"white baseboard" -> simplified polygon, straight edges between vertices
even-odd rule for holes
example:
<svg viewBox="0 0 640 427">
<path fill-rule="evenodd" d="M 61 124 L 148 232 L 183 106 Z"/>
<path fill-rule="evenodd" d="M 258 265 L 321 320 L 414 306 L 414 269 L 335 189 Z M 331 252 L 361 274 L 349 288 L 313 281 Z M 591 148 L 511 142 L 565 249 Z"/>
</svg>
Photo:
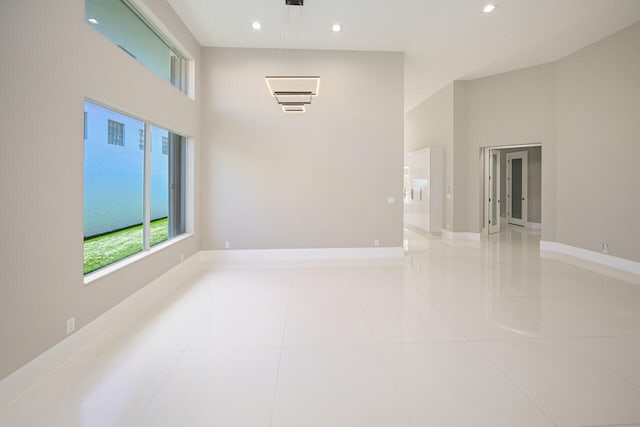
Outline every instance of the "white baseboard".
<svg viewBox="0 0 640 427">
<path fill-rule="evenodd" d="M 374 247 L 372 248 L 332 248 L 310 249 L 263 249 L 255 250 L 212 250 L 200 252 L 200 261 L 208 262 L 233 261 L 254 261 L 277 260 L 303 260 L 326 259 L 381 258 L 398 258 L 404 256 L 404 247 Z"/>
<path fill-rule="evenodd" d="M 480 233 L 467 232 L 452 232 L 448 230 L 442 230 L 442 235 L 444 239 L 451 240 L 481 241 Z"/>
<path fill-rule="evenodd" d="M 403 224 L 404 230 L 405 229 L 415 233 L 421 236 L 429 238 L 430 237 L 441 237 L 442 235 L 442 230 L 440 229 L 436 231 L 427 231 L 417 227 L 407 224 Z"/>
<path fill-rule="evenodd" d="M 527 228 L 534 230 L 541 230 L 542 228 L 542 224 L 540 223 L 527 222 L 526 227 Z"/>
<path fill-rule="evenodd" d="M 53 370 L 64 363 L 79 350 L 101 333 L 109 331 L 123 331 L 142 316 L 181 286 L 185 280 L 197 273 L 200 267 L 197 253 L 153 281 L 57 344 L 34 359 L 7 377 L 0 381 L 0 410 L 18 398 L 26 391 Z"/>
<path fill-rule="evenodd" d="M 541 256 L 549 258 L 558 258 L 553 254 L 557 254 L 572 258 L 577 261 L 582 261 L 581 266 L 602 271 L 601 267 L 640 276 L 640 262 L 634 261 L 576 247 L 556 242 L 548 241 L 540 241 Z M 609 271 L 604 272 L 609 273 Z"/>
</svg>

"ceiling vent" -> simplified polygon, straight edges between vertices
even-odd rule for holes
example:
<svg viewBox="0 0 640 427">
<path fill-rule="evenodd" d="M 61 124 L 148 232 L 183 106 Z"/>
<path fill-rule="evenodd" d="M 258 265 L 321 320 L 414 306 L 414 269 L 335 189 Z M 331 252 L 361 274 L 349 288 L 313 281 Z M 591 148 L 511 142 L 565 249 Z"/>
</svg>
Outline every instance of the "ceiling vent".
<svg viewBox="0 0 640 427">
<path fill-rule="evenodd" d="M 286 5 L 291 6 L 303 6 L 304 4 L 304 0 L 285 0 Z"/>
</svg>

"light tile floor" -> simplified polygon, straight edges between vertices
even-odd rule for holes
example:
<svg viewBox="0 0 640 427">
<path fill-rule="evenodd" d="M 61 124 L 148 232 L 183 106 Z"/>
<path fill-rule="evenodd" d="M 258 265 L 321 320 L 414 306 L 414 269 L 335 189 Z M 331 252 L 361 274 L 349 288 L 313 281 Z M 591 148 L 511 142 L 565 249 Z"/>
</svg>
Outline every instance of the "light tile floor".
<svg viewBox="0 0 640 427">
<path fill-rule="evenodd" d="M 355 427 L 488 426 L 492 427 L 565 426 L 640 426 L 640 286 L 554 260 L 539 258 L 539 234 L 514 228 L 478 243 L 449 243 L 406 232 L 408 253 L 403 260 L 309 262 L 212 266 L 185 284 L 173 297 L 146 315 L 125 334 L 100 336 L 0 414 L 0 426 L 130 426 Z"/>
</svg>

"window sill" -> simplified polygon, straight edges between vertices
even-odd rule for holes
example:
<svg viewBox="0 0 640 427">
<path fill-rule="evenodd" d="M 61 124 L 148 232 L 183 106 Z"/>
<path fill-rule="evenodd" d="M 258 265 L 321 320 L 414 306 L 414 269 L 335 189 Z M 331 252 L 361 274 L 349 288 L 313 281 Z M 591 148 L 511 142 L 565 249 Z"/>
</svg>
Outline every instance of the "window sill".
<svg viewBox="0 0 640 427">
<path fill-rule="evenodd" d="M 135 263 L 166 248 L 188 239 L 195 235 L 192 233 L 186 233 L 156 245 L 146 251 L 139 252 L 121 260 L 90 273 L 84 276 L 84 286 L 88 285 L 125 267 Z"/>
</svg>

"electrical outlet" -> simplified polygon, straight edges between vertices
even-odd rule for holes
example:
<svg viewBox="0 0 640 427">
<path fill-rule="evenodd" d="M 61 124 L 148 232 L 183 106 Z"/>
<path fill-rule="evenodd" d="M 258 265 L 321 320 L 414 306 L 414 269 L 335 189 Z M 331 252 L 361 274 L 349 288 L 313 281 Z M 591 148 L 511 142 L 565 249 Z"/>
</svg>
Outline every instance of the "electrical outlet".
<svg viewBox="0 0 640 427">
<path fill-rule="evenodd" d="M 601 249 L 602 247 L 602 253 L 607 254 L 609 253 L 609 247 L 608 243 L 602 243 Z"/>
<path fill-rule="evenodd" d="M 393 197 L 388 197 L 387 200 L 388 204 L 394 204 L 395 202 L 395 198 Z"/>
<path fill-rule="evenodd" d="M 225 242 L 224 245 L 225 249 L 229 249 L 230 247 L 230 242 Z"/>
<path fill-rule="evenodd" d="M 379 246 L 379 240 L 374 240 L 374 246 L 377 247 Z"/>
<path fill-rule="evenodd" d="M 66 321 L 66 334 L 68 335 L 74 332 L 75 330 L 75 317 L 72 317 Z"/>
</svg>

